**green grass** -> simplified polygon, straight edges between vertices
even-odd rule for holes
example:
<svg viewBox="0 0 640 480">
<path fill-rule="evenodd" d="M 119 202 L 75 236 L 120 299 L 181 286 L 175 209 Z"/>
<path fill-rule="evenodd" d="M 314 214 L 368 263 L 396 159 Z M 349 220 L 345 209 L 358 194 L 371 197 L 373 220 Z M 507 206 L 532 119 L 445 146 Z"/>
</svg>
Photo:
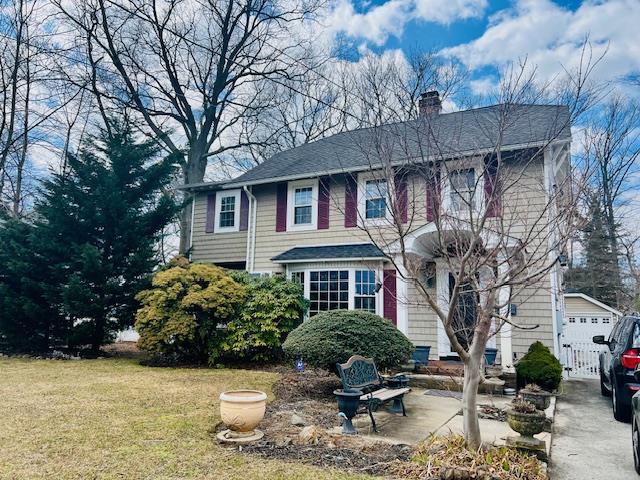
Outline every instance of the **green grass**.
<svg viewBox="0 0 640 480">
<path fill-rule="evenodd" d="M 50 361 L 0 358 L 0 479 L 150 479 L 348 479 L 365 478 L 336 471 L 242 455 L 217 444 L 210 430 L 219 422 L 218 398 L 221 391 L 237 388 L 255 388 L 269 392 L 278 375 L 263 372 L 221 369 L 166 369 L 144 367 L 131 360 Z"/>
</svg>

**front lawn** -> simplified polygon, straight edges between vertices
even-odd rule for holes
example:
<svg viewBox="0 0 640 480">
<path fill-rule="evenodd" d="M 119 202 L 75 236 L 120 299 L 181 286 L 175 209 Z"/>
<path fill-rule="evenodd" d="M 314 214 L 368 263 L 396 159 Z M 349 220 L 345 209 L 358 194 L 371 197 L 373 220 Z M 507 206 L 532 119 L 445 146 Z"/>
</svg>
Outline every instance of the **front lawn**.
<svg viewBox="0 0 640 480">
<path fill-rule="evenodd" d="M 252 478 L 271 479 L 346 479 L 365 478 L 334 471 L 237 454 L 216 444 L 210 431 L 219 420 L 218 399 L 221 390 L 251 387 L 269 392 L 277 376 L 272 373 L 223 369 L 216 370 L 142 367 L 132 360 L 111 359 L 99 360 L 63 361 L 2 358 L 0 364 L 0 478 L 21 479 L 246 479 Z"/>
</svg>

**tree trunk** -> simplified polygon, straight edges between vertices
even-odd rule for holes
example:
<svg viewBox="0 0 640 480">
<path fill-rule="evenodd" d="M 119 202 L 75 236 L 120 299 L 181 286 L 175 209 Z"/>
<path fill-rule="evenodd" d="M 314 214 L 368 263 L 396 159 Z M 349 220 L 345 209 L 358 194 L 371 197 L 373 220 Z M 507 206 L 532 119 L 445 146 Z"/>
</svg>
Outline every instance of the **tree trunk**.
<svg viewBox="0 0 640 480">
<path fill-rule="evenodd" d="M 203 182 L 206 170 L 207 162 L 207 158 L 206 143 L 197 141 L 190 148 L 186 164 L 182 167 L 183 179 L 183 184 L 189 184 Z M 190 247 L 192 207 L 191 201 L 185 203 L 180 216 L 180 239 L 179 250 L 180 254 L 185 254 Z M 188 198 L 187 194 L 184 199 Z"/>
<path fill-rule="evenodd" d="M 462 400 L 463 424 L 464 439 L 467 446 L 470 450 L 477 450 L 481 444 L 481 439 L 479 423 L 477 411 L 477 393 L 481 377 L 479 364 L 475 359 L 471 358 L 464 365 L 463 393 Z"/>
</svg>

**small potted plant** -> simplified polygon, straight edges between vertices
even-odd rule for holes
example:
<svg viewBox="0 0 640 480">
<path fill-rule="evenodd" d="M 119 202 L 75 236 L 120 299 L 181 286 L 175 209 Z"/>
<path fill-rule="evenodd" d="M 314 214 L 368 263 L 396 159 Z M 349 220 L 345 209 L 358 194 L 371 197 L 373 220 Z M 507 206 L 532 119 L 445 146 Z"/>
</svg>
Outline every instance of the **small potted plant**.
<svg viewBox="0 0 640 480">
<path fill-rule="evenodd" d="M 510 427 L 524 437 L 532 441 L 536 441 L 532 436 L 541 433 L 544 429 L 546 417 L 543 411 L 538 410 L 535 405 L 525 400 L 521 397 L 518 397 L 511 402 L 510 406 L 507 410 L 507 420 Z"/>
<path fill-rule="evenodd" d="M 529 402 L 535 405 L 538 410 L 545 410 L 549 407 L 552 394 L 548 392 L 543 389 L 538 385 L 534 383 L 530 383 L 520 390 L 520 394 L 524 400 Z"/>
</svg>

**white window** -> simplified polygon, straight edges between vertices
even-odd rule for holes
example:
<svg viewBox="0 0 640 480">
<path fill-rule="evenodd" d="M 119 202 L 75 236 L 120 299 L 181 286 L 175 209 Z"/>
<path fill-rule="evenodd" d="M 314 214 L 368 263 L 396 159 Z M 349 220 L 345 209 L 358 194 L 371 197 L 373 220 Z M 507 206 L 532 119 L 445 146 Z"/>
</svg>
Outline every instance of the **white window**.
<svg viewBox="0 0 640 480">
<path fill-rule="evenodd" d="M 598 318 L 594 317 L 591 318 L 591 323 L 593 324 L 597 324 L 598 322 Z"/>
<path fill-rule="evenodd" d="M 387 207 L 387 196 L 388 192 L 386 179 L 379 179 L 375 180 L 367 180 L 365 183 L 365 219 L 378 219 L 386 217 Z"/>
<path fill-rule="evenodd" d="M 305 273 L 304 271 L 296 271 L 291 273 L 291 281 L 295 282 L 304 287 L 304 283 Z"/>
<path fill-rule="evenodd" d="M 355 286 L 354 309 L 359 310 L 365 310 L 376 314 L 376 286 L 375 271 L 371 270 L 355 270 Z"/>
<path fill-rule="evenodd" d="M 451 208 L 455 211 L 461 211 L 468 210 L 471 208 L 475 208 L 474 201 L 474 195 L 476 179 L 475 178 L 475 170 L 471 168 L 472 169 L 462 169 L 453 171 L 449 173 L 450 183 L 450 198 Z"/>
<path fill-rule="evenodd" d="M 329 271 L 309 271 L 309 297 L 310 302 L 309 315 L 313 316 L 323 311 L 349 308 L 349 270 L 333 270 Z"/>
<path fill-rule="evenodd" d="M 294 225 L 310 225 L 312 222 L 312 207 L 313 203 L 312 199 L 313 189 L 312 187 L 301 187 L 294 190 Z"/>
<path fill-rule="evenodd" d="M 575 317 L 569 317 L 569 323 L 575 323 Z"/>
<path fill-rule="evenodd" d="M 238 190 L 218 191 L 216 194 L 215 226 L 214 231 L 218 233 L 233 232 L 239 231 L 240 209 L 241 193 L 239 189 Z"/>
<path fill-rule="evenodd" d="M 304 180 L 306 181 L 289 182 L 288 187 L 288 195 L 287 230 L 308 230 L 317 228 L 317 222 L 318 180 Z"/>
<path fill-rule="evenodd" d="M 580 322 L 581 324 L 585 324 L 587 323 L 587 319 L 584 317 L 580 317 Z"/>
<path fill-rule="evenodd" d="M 604 324 L 608 324 L 610 323 L 610 319 L 608 317 L 604 317 L 603 319 L 602 317 L 602 323 Z"/>
</svg>

